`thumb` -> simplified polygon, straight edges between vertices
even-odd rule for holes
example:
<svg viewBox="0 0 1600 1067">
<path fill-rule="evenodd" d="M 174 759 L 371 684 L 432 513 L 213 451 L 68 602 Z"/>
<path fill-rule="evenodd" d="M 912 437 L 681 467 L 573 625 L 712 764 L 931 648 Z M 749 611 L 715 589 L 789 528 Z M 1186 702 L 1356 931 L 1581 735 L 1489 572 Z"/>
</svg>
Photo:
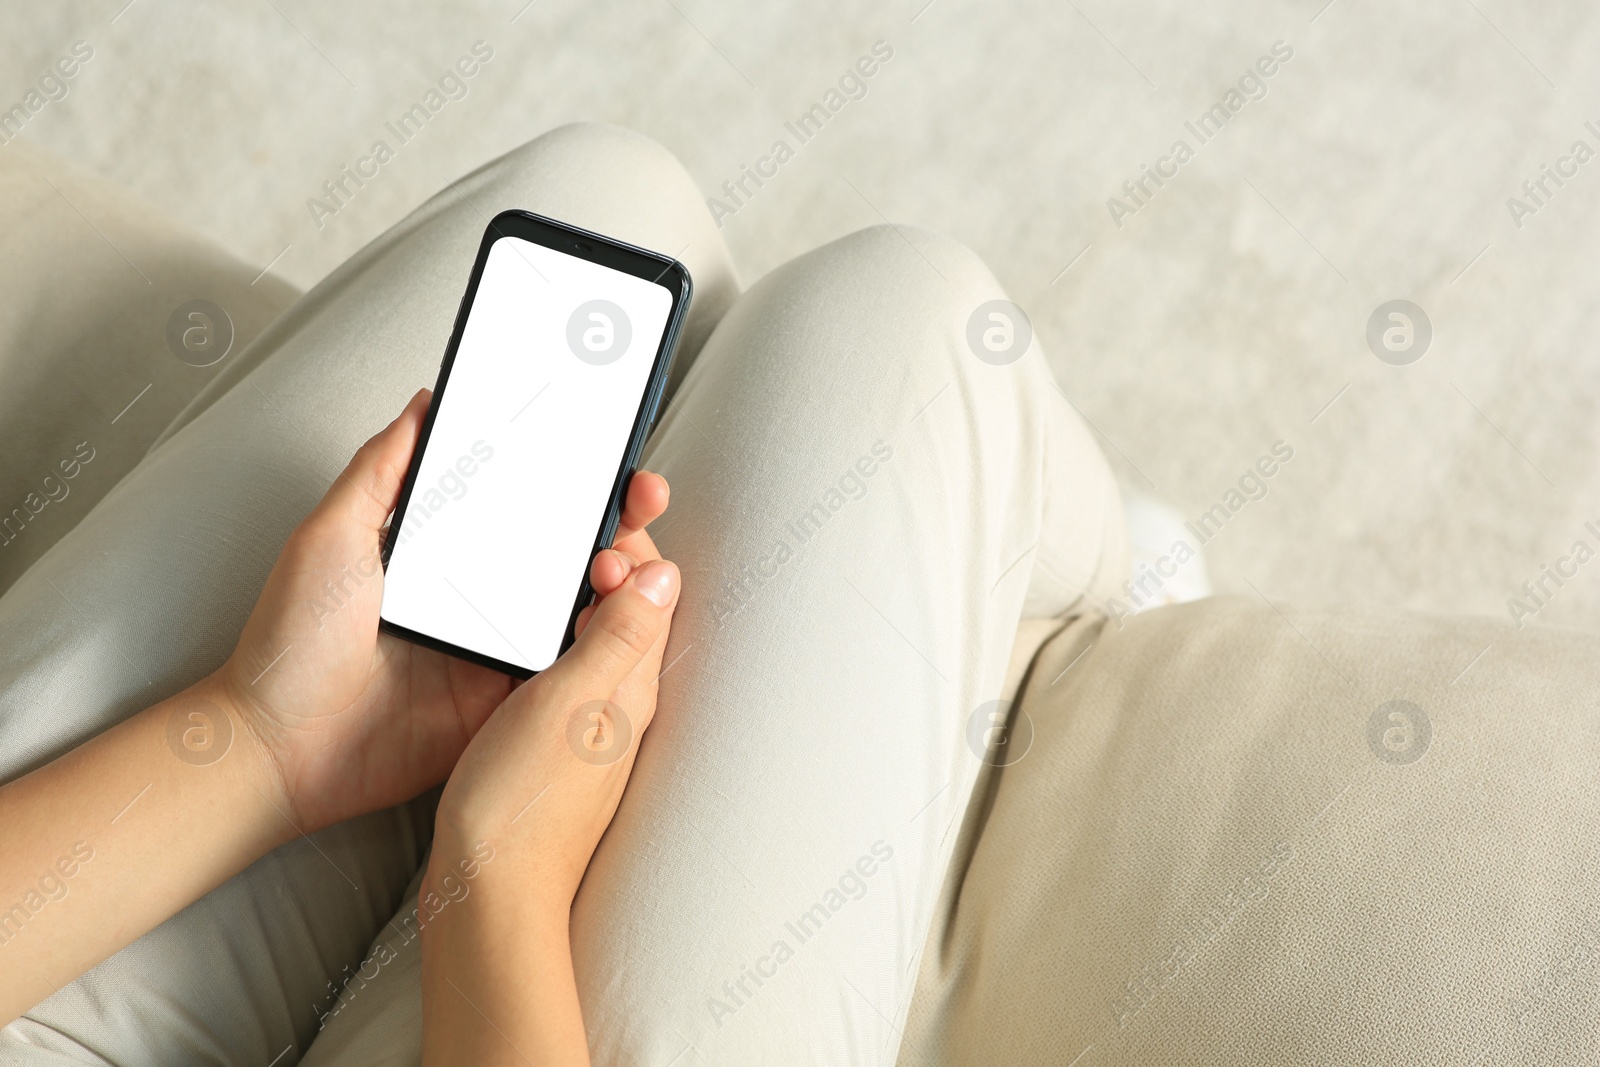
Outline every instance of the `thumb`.
<svg viewBox="0 0 1600 1067">
<path fill-rule="evenodd" d="M 587 626 L 571 648 L 544 674 L 557 676 L 555 680 L 563 687 L 576 689 L 593 698 L 608 699 L 652 650 L 657 648 L 667 631 L 680 588 L 678 567 L 666 560 L 654 560 L 633 571 L 621 586 L 601 600 Z"/>
<path fill-rule="evenodd" d="M 396 505 L 431 397 L 431 390 L 423 389 L 418 391 L 397 418 L 363 445 L 328 491 L 314 512 L 339 523 L 353 523 L 362 530 L 379 531 Z"/>
</svg>

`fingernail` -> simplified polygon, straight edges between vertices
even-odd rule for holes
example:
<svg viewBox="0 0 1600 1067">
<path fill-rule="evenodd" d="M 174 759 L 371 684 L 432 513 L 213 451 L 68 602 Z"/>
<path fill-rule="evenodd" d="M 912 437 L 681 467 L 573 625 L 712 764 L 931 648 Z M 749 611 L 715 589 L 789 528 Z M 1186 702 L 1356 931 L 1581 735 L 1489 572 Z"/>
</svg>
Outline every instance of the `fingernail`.
<svg viewBox="0 0 1600 1067">
<path fill-rule="evenodd" d="M 677 568 L 669 562 L 662 560 L 650 562 L 635 573 L 635 585 L 645 597 L 658 606 L 665 607 L 671 603 L 676 593 L 678 582 Z"/>
</svg>

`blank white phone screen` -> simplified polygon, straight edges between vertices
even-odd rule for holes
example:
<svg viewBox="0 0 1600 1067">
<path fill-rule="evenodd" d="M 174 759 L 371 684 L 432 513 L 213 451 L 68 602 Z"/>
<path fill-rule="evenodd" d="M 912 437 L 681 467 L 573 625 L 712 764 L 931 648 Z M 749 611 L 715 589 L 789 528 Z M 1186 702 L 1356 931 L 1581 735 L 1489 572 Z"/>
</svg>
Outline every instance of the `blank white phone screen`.
<svg viewBox="0 0 1600 1067">
<path fill-rule="evenodd" d="M 671 310 L 672 296 L 664 286 L 515 237 L 504 236 L 491 246 L 386 572 L 381 617 L 421 634 L 534 671 L 548 667 L 557 657 Z"/>
</svg>

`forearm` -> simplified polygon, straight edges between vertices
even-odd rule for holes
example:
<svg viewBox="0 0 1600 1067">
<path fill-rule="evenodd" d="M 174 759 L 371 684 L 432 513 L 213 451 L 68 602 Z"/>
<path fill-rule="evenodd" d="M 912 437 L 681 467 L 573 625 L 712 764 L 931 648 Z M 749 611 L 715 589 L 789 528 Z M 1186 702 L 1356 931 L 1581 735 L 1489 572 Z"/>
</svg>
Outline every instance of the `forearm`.
<svg viewBox="0 0 1600 1067">
<path fill-rule="evenodd" d="M 0 788 L 0 1023 L 7 1023 L 69 981 L 128 944 L 297 833 L 282 808 L 281 789 L 270 761 L 210 679 L 142 712 L 25 777 Z"/>
<path fill-rule="evenodd" d="M 463 1063 L 586 1067 L 590 1062 L 568 940 L 570 903 L 531 890 L 530 880 L 512 862 L 488 863 L 464 884 L 470 889 L 458 902 L 450 900 L 440 882 L 447 873 L 461 881 L 460 856 L 468 853 L 459 846 L 437 839 L 418 910 L 428 907 L 430 891 L 437 912 L 425 920 L 423 939 L 424 1066 Z"/>
</svg>

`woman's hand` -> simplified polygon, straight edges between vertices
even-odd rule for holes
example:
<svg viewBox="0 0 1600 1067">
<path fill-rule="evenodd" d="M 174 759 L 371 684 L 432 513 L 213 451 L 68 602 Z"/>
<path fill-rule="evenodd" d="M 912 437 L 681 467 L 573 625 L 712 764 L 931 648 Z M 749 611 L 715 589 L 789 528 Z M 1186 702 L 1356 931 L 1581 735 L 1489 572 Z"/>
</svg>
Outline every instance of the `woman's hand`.
<svg viewBox="0 0 1600 1067">
<path fill-rule="evenodd" d="M 506 1041 L 516 1041 L 517 1062 L 588 1063 L 567 934 L 568 910 L 592 855 L 619 802 L 643 732 L 653 717 L 662 654 L 679 586 L 678 570 L 662 559 L 644 528 L 665 510 L 668 492 L 664 479 L 641 471 L 632 479 L 615 547 L 596 556 L 590 574 L 600 601 L 580 614 L 577 641 L 553 666 L 519 687 L 502 674 L 391 637 L 378 630 L 383 580 L 379 552 L 383 526 L 397 501 L 427 406 L 424 390 L 389 427 L 366 443 L 311 515 L 291 534 L 231 657 L 204 685 L 238 713 L 264 754 L 262 777 L 282 784 L 280 802 L 302 832 L 400 802 L 446 778 L 424 892 L 424 1061 L 491 1063 L 508 1056 Z M 484 1011 L 497 1021 L 491 1030 L 481 1025 Z"/>
<path fill-rule="evenodd" d="M 262 745 L 288 813 L 304 833 L 406 800 L 445 779 L 473 736 L 513 689 L 513 680 L 496 671 L 403 641 L 377 629 L 383 584 L 380 549 L 384 525 L 396 504 L 431 394 L 422 389 L 393 423 L 365 444 L 318 505 L 290 537 L 270 575 L 232 655 L 211 679 Z M 608 592 L 627 575 L 617 573 L 631 552 L 655 551 L 641 528 L 664 508 L 667 488 L 660 477 L 642 472 L 632 480 L 617 552 L 601 553 L 593 568 L 597 589 Z"/>
<path fill-rule="evenodd" d="M 588 1064 L 587 1046 L 568 941 L 569 909 L 599 840 L 617 809 L 643 734 L 654 716 L 663 652 L 679 591 L 679 571 L 661 558 L 644 527 L 667 507 L 667 483 L 652 474 L 634 478 L 616 547 L 596 556 L 590 580 L 602 599 L 580 615 L 578 640 L 554 665 L 511 693 L 466 746 L 445 788 L 438 811 L 433 848 L 419 901 L 423 922 L 424 1064 Z"/>
<path fill-rule="evenodd" d="M 470 742 L 449 778 L 437 814 L 435 856 L 446 867 L 477 842 L 488 842 L 496 856 L 495 882 L 510 877 L 526 901 L 539 903 L 565 915 L 600 838 L 618 806 L 643 734 L 654 716 L 662 655 L 679 590 L 678 571 L 649 547 L 643 563 L 629 553 L 600 565 L 615 568 L 621 579 L 587 615 L 576 643 L 552 666 L 514 691 Z M 649 544 L 641 531 L 636 547 Z"/>
<path fill-rule="evenodd" d="M 311 514 L 293 531 L 271 572 L 231 657 L 213 676 L 270 759 L 291 818 L 305 832 L 404 801 L 443 779 L 472 734 L 512 687 L 505 675 L 382 635 L 377 628 L 383 583 L 380 549 L 383 528 L 397 501 L 431 394 L 422 389 L 392 424 L 365 443 Z"/>
</svg>

